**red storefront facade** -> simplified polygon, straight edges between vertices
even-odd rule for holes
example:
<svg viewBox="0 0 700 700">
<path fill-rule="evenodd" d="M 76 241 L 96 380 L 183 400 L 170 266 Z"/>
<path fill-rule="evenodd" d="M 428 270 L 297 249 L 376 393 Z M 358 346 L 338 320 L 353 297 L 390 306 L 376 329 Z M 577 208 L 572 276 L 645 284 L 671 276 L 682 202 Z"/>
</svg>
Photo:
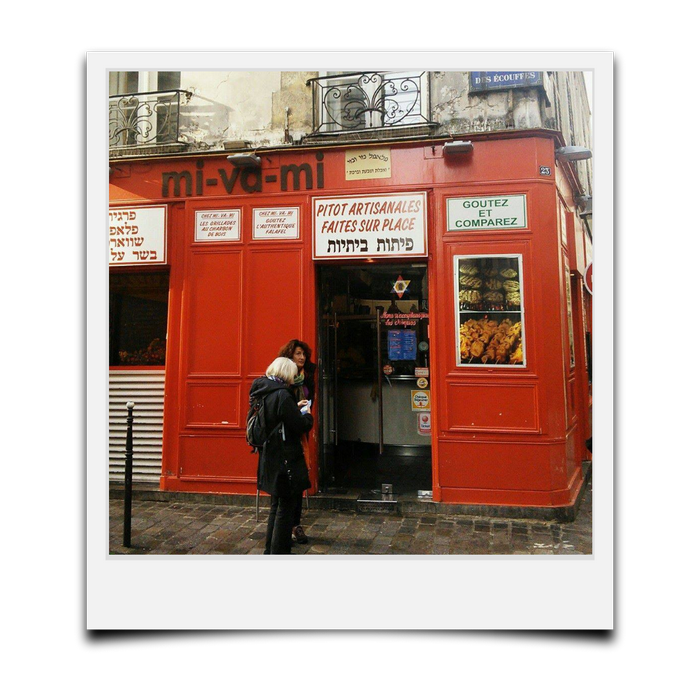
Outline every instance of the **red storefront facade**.
<svg viewBox="0 0 700 700">
<path fill-rule="evenodd" d="M 260 151 L 261 168 L 236 168 L 222 154 L 120 161 L 110 178 L 110 207 L 116 209 L 165 207 L 165 262 L 145 260 L 113 268 L 114 275 L 153 270 L 169 270 L 161 489 L 179 491 L 255 494 L 257 461 L 244 440 L 249 389 L 289 338 L 304 338 L 321 356 L 331 301 L 320 282 L 354 266 L 368 274 L 385 266 L 423 274 L 426 302 L 415 310 L 423 317 L 427 382 L 429 426 L 430 482 L 433 502 L 555 510 L 573 507 L 585 479 L 586 440 L 591 434 L 586 333 L 591 327 L 590 300 L 582 280 L 590 258 L 590 245 L 575 207 L 576 179 L 569 166 L 556 162 L 555 149 L 562 144 L 556 132 L 540 131 L 472 135 L 473 152 L 458 157 L 442 154 L 445 139 L 371 144 L 389 153 L 390 169 L 378 178 L 349 178 L 348 163 L 361 146 L 304 147 Z M 358 234 L 340 214 L 324 213 L 323 202 L 373 204 L 381 200 L 416 202 L 415 217 L 391 218 L 384 255 L 368 256 Z M 323 454 L 328 442 L 323 416 L 329 396 L 320 378 L 310 469 L 314 494 L 325 489 Z M 489 343 L 502 317 L 513 344 L 499 357 L 497 345 Z M 326 245 L 327 233 L 344 229 L 355 237 L 343 238 L 343 247 Z M 408 228 L 420 227 L 420 241 L 393 247 L 389 240 L 409 241 Z M 221 236 L 211 238 L 204 223 L 212 218 L 221 223 Z M 279 226 L 274 236 L 258 234 L 260 222 Z M 520 214 L 499 216 L 499 205 L 522 207 Z M 476 220 L 463 218 L 470 207 Z M 320 376 L 336 370 L 321 366 Z M 512 279 L 495 274 L 511 271 Z"/>
</svg>

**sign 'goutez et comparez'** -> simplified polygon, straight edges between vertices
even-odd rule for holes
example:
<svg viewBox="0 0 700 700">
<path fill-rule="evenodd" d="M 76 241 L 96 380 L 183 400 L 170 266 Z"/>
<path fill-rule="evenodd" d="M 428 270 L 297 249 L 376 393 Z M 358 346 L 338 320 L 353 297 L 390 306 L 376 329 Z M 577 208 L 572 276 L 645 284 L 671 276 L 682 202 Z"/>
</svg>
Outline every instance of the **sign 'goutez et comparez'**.
<svg viewBox="0 0 700 700">
<path fill-rule="evenodd" d="M 527 227 L 527 218 L 526 195 L 506 195 L 502 196 L 490 196 L 463 198 L 447 198 L 447 209 L 448 231 L 465 231 L 503 229 L 518 229 Z"/>
</svg>

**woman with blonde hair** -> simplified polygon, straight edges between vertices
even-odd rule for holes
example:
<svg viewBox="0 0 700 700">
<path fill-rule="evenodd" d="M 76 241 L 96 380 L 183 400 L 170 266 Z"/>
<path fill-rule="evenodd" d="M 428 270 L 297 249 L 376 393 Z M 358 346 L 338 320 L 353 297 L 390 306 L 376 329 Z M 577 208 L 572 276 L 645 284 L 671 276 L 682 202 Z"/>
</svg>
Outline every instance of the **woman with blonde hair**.
<svg viewBox="0 0 700 700">
<path fill-rule="evenodd" d="M 267 440 L 259 452 L 257 487 L 271 496 L 271 504 L 266 535 L 265 554 L 289 554 L 291 550 L 291 537 L 296 501 L 310 485 L 301 439 L 313 426 L 313 417 L 308 413 L 302 412 L 290 389 L 297 374 L 297 367 L 290 358 L 277 357 L 267 368 L 265 376 L 255 380 L 251 386 L 250 399 L 251 404 L 258 399 L 262 400 L 265 422 L 269 432 Z"/>
</svg>

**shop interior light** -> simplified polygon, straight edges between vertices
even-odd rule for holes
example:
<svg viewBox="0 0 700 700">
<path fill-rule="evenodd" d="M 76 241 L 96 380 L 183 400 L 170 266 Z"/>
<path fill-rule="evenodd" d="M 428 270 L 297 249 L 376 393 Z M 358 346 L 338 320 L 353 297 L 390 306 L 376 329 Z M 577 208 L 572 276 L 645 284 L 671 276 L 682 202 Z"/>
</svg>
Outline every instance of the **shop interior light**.
<svg viewBox="0 0 700 700">
<path fill-rule="evenodd" d="M 566 146 L 555 149 L 556 159 L 564 161 L 571 161 L 584 160 L 592 158 L 592 153 L 589 149 L 579 146 Z"/>
<path fill-rule="evenodd" d="M 253 153 L 238 153 L 227 156 L 227 160 L 238 167 L 261 167 L 261 158 Z"/>
<path fill-rule="evenodd" d="M 459 141 L 446 142 L 443 146 L 443 155 L 446 156 L 465 155 L 473 152 L 473 145 L 471 141 Z"/>
<path fill-rule="evenodd" d="M 575 198 L 575 201 L 579 209 L 579 213 L 583 216 L 592 214 L 592 195 L 582 195 Z"/>
</svg>

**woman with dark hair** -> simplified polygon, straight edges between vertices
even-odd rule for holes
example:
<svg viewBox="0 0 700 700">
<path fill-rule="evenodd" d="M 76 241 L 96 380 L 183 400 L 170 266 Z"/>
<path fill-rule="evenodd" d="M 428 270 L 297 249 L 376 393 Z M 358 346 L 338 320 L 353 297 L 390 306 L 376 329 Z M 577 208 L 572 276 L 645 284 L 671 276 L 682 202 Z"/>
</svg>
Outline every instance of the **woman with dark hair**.
<svg viewBox="0 0 700 700">
<path fill-rule="evenodd" d="M 297 374 L 293 384 L 292 389 L 298 402 L 312 402 L 315 395 L 315 379 L 316 365 L 311 362 L 311 349 L 307 343 L 298 339 L 292 339 L 280 349 L 279 356 L 291 359 L 297 367 Z M 300 493 L 295 504 L 292 532 L 292 540 L 301 544 L 308 543 L 308 538 L 300 524 L 303 500 L 303 493 Z M 308 434 L 302 438 L 302 444 L 307 465 L 309 465 L 309 453 Z"/>
</svg>

